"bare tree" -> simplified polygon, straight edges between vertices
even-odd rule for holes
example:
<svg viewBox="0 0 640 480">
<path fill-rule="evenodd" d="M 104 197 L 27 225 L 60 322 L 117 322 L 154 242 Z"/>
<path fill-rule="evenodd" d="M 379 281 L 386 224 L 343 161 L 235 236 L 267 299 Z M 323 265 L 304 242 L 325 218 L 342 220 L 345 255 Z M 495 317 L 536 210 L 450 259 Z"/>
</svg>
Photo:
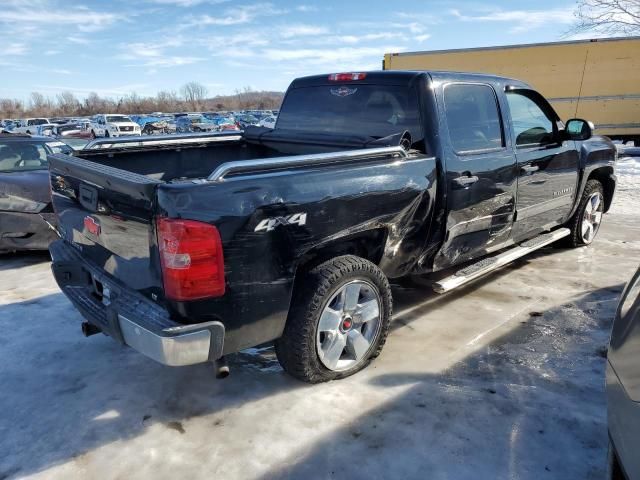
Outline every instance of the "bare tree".
<svg viewBox="0 0 640 480">
<path fill-rule="evenodd" d="M 15 118 L 22 115 L 24 112 L 24 106 L 19 100 L 4 98 L 0 100 L 0 113 L 2 117 L 11 118 Z"/>
<path fill-rule="evenodd" d="M 203 85 L 197 82 L 189 82 L 182 86 L 180 90 L 184 100 L 194 111 L 199 109 L 205 98 L 207 94 L 207 88 Z"/>
<path fill-rule="evenodd" d="M 180 100 L 178 98 L 177 94 L 173 91 L 159 91 L 156 96 L 155 102 L 156 104 L 155 110 L 162 112 L 173 112 L 179 109 Z"/>
<path fill-rule="evenodd" d="M 46 97 L 40 92 L 32 92 L 30 96 L 30 110 L 32 115 L 45 116 L 49 116 L 53 110 L 53 106 L 52 102 L 50 98 Z"/>
<path fill-rule="evenodd" d="M 573 34 L 578 33 L 590 32 L 599 33 L 607 35 L 635 35 L 640 34 L 640 0 L 578 0 L 577 8 L 575 14 L 577 20 L 576 25 L 568 32 Z"/>
<path fill-rule="evenodd" d="M 57 95 L 57 107 L 56 111 L 64 116 L 68 116 L 75 115 L 79 109 L 81 103 L 78 101 L 73 93 L 66 91 Z"/>
</svg>

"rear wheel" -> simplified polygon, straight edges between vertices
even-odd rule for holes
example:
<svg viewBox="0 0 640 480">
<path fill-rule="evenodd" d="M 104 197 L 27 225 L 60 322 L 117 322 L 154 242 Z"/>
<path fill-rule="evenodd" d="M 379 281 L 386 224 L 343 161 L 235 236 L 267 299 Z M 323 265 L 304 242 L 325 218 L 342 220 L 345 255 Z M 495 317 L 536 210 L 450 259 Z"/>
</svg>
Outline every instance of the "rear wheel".
<svg viewBox="0 0 640 480">
<path fill-rule="evenodd" d="M 391 291 L 387 279 L 377 266 L 363 258 L 347 255 L 332 259 L 314 268 L 299 280 L 300 289 L 294 298 L 283 336 L 276 341 L 276 354 L 283 368 L 294 377 L 310 383 L 317 383 L 347 377 L 365 368 L 382 350 L 388 333 L 392 307 Z"/>
<path fill-rule="evenodd" d="M 566 226 L 571 230 L 570 236 L 566 238 L 565 245 L 572 247 L 577 247 L 591 244 L 598 232 L 601 224 L 604 207 L 604 198 L 602 185 L 598 180 L 592 179 L 587 181 L 580 203 L 577 210 L 571 220 Z"/>
</svg>

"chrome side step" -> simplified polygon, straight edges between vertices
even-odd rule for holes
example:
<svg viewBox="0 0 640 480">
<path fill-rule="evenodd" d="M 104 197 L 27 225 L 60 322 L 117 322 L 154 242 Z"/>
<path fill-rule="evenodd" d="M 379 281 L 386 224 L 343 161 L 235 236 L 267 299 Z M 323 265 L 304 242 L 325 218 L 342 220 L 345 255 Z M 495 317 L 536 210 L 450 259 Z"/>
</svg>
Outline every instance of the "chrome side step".
<svg viewBox="0 0 640 480">
<path fill-rule="evenodd" d="M 480 277 L 498 269 L 508 264 L 517 259 L 569 235 L 571 231 L 567 228 L 562 228 L 540 235 L 493 257 L 488 257 L 468 266 L 452 275 L 433 284 L 434 291 L 438 293 L 445 293 L 462 286 Z"/>
</svg>

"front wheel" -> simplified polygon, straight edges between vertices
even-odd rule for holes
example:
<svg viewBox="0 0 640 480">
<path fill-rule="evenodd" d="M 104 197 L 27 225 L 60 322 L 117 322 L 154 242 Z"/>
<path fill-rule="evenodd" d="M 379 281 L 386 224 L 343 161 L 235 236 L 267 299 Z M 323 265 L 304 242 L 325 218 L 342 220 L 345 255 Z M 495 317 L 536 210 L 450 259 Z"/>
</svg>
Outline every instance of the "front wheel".
<svg viewBox="0 0 640 480">
<path fill-rule="evenodd" d="M 388 280 L 377 266 L 363 258 L 348 255 L 334 258 L 314 268 L 297 281 L 301 288 L 295 294 L 283 335 L 275 344 L 277 357 L 284 370 L 293 376 L 305 382 L 316 383 L 347 377 L 363 369 L 381 352 L 388 333 L 392 309 L 392 297 Z"/>
<path fill-rule="evenodd" d="M 592 179 L 587 181 L 586 185 L 577 210 L 572 218 L 566 226 L 571 230 L 570 236 L 566 237 L 565 244 L 570 247 L 577 247 L 591 244 L 599 230 L 602 220 L 604 209 L 604 197 L 602 184 L 598 180 Z"/>
</svg>

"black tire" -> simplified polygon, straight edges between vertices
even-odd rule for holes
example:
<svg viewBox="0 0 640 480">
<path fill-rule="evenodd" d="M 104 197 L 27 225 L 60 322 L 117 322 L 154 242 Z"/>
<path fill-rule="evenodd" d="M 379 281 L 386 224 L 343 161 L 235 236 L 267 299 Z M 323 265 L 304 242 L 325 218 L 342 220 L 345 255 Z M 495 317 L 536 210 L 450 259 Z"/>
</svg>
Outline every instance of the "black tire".
<svg viewBox="0 0 640 480">
<path fill-rule="evenodd" d="M 587 181 L 586 185 L 584 190 L 577 210 L 572 218 L 565 226 L 571 230 L 571 234 L 562 240 L 561 246 L 573 248 L 591 244 L 597 233 L 601 223 L 596 228 L 590 240 L 586 240 L 583 236 L 582 229 L 582 224 L 589 199 L 595 194 L 599 193 L 603 201 L 604 197 L 602 184 L 598 180 L 592 179 Z"/>
<path fill-rule="evenodd" d="M 275 350 L 279 361 L 284 370 L 295 378 L 310 383 L 318 383 L 348 377 L 363 369 L 380 354 L 388 334 L 392 310 L 392 296 L 388 280 L 379 268 L 368 260 L 352 255 L 347 255 L 334 258 L 317 266 L 297 280 L 298 287 L 295 292 L 283 336 L 275 342 Z M 328 303 L 342 287 L 353 281 L 361 281 L 373 286 L 379 302 L 379 325 L 366 354 L 350 369 L 339 371 L 331 370 L 324 365 L 320 359 L 316 341 L 320 316 Z"/>
</svg>

